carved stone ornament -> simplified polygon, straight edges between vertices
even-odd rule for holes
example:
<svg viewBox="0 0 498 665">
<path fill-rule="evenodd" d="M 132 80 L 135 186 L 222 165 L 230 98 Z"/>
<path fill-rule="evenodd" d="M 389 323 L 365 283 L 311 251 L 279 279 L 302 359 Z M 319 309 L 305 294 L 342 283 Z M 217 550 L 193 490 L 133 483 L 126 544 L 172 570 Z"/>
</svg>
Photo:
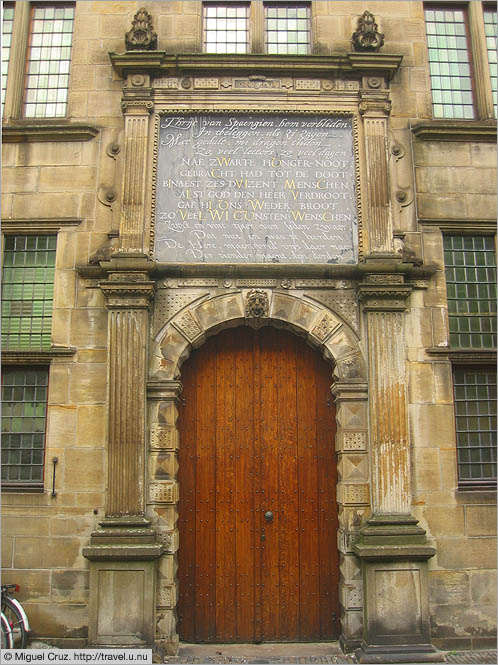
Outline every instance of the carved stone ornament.
<svg viewBox="0 0 498 665">
<path fill-rule="evenodd" d="M 135 15 L 132 24 L 131 30 L 125 34 L 125 46 L 127 51 L 136 50 L 153 50 L 157 48 L 157 34 L 153 31 L 152 18 L 145 8 L 141 8 Z"/>
<path fill-rule="evenodd" d="M 361 17 L 358 20 L 357 30 L 353 33 L 352 38 L 353 46 L 356 51 L 377 51 L 384 45 L 384 34 L 378 33 L 378 26 L 375 21 L 375 17 L 368 11 L 365 11 Z"/>
<path fill-rule="evenodd" d="M 269 312 L 269 300 L 268 295 L 264 290 L 252 289 L 247 295 L 245 308 L 246 312 L 246 317 L 251 318 L 258 318 L 267 317 Z"/>
</svg>

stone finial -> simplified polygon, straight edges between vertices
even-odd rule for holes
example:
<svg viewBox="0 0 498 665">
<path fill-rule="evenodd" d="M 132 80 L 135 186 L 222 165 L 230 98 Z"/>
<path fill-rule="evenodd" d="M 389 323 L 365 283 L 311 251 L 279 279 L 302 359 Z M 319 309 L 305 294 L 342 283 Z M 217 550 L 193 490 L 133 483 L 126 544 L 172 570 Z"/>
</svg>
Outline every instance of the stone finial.
<svg viewBox="0 0 498 665">
<path fill-rule="evenodd" d="M 125 46 L 127 51 L 136 50 L 153 50 L 157 48 L 157 33 L 153 32 L 152 18 L 145 8 L 141 8 L 135 15 L 132 24 L 131 30 L 125 34 Z"/>
<path fill-rule="evenodd" d="M 384 45 L 384 34 L 378 33 L 378 26 L 373 15 L 369 11 L 365 11 L 362 16 L 358 19 L 357 30 L 352 34 L 352 39 L 354 50 L 359 51 L 377 51 Z"/>
</svg>

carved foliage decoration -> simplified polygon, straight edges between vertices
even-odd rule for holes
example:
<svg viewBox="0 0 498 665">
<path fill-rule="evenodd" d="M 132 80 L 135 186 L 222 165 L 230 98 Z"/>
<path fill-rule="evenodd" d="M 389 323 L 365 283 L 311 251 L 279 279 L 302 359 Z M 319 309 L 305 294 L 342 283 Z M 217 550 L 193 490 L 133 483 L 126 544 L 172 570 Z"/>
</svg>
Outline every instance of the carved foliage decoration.
<svg viewBox="0 0 498 665">
<path fill-rule="evenodd" d="M 251 318 L 258 318 L 267 317 L 269 313 L 269 299 L 266 291 L 256 289 L 252 289 L 247 295 L 245 306 L 246 317 Z"/>
<path fill-rule="evenodd" d="M 369 11 L 365 11 L 361 17 L 358 20 L 357 30 L 353 33 L 352 38 L 353 46 L 356 51 L 377 51 L 384 45 L 384 34 L 378 33 L 378 26 L 373 15 Z"/>
<path fill-rule="evenodd" d="M 141 8 L 135 15 L 132 24 L 131 30 L 125 34 L 125 46 L 127 51 L 136 50 L 153 50 L 157 48 L 157 34 L 153 31 L 152 18 L 145 8 Z"/>
</svg>

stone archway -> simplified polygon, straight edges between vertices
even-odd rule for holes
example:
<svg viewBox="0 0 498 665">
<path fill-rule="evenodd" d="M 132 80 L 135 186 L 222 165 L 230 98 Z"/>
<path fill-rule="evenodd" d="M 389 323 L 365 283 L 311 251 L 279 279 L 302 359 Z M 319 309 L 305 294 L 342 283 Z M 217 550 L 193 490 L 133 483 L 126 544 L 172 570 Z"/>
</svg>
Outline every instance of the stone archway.
<svg viewBox="0 0 498 665">
<path fill-rule="evenodd" d="M 147 514 L 165 547 L 158 568 L 156 637 L 170 652 L 174 652 L 178 642 L 175 613 L 177 599 L 176 570 L 176 553 L 178 549 L 177 506 L 180 490 L 176 480 L 178 448 L 181 444 L 177 427 L 177 404 L 181 396 L 181 366 L 193 348 L 199 347 L 208 337 L 224 329 L 246 324 L 258 327 L 262 324 L 285 328 L 305 338 L 310 345 L 319 349 L 325 358 L 334 364 L 331 389 L 335 399 L 337 411 L 336 451 L 338 456 L 337 502 L 339 506 L 338 546 L 340 554 L 340 568 L 341 640 L 350 645 L 360 640 L 362 627 L 362 577 L 358 561 L 352 550 L 353 535 L 359 528 L 370 505 L 368 454 L 368 408 L 365 358 L 356 335 L 339 315 L 317 302 L 288 293 L 259 288 L 238 290 L 194 301 L 175 314 L 156 335 L 152 343 L 148 392 L 148 412 L 149 434 Z"/>
</svg>

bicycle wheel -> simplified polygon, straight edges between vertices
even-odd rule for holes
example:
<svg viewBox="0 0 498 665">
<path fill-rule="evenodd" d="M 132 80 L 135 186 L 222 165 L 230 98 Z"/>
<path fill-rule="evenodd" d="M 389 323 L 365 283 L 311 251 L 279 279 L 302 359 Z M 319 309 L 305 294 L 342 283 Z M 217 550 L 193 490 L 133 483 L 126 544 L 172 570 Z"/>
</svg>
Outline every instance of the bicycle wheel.
<svg viewBox="0 0 498 665">
<path fill-rule="evenodd" d="M 1 619 L 1 646 L 2 650 L 9 649 L 13 647 L 12 636 L 8 623 L 7 619 L 2 612 Z"/>
<path fill-rule="evenodd" d="M 14 603 L 7 597 L 3 597 L 1 603 L 1 611 L 6 617 L 12 630 L 13 648 L 20 649 L 25 648 L 27 641 L 27 635 L 23 619 Z"/>
</svg>

